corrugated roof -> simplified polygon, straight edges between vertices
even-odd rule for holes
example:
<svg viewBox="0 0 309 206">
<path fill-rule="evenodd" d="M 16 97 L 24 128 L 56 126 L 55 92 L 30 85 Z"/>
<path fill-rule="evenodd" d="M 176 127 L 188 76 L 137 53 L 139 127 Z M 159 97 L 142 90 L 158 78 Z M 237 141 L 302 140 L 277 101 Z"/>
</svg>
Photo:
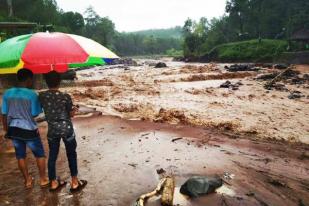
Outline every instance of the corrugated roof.
<svg viewBox="0 0 309 206">
<path fill-rule="evenodd" d="M 309 30 L 307 29 L 304 29 L 300 30 L 296 32 L 292 35 L 290 39 L 296 41 L 304 41 L 309 40 Z"/>
<path fill-rule="evenodd" d="M 4 29 L 17 28 L 33 28 L 37 26 L 37 23 L 27 22 L 0 22 L 0 29 Z"/>
</svg>

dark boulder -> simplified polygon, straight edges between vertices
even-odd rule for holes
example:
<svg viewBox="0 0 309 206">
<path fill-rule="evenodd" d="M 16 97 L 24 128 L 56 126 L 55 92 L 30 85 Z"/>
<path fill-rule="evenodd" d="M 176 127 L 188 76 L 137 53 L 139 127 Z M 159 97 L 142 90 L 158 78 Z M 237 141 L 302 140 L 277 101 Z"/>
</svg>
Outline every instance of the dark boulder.
<svg viewBox="0 0 309 206">
<path fill-rule="evenodd" d="M 77 78 L 76 71 L 74 70 L 70 70 L 66 72 L 61 74 L 61 79 L 64 80 L 76 80 Z"/>
<path fill-rule="evenodd" d="M 264 87 L 265 89 L 270 90 L 285 91 L 285 92 L 289 91 L 284 84 L 277 83 L 275 84 L 266 84 Z"/>
<path fill-rule="evenodd" d="M 302 93 L 298 91 L 293 91 L 293 93 L 292 91 L 288 97 L 290 99 L 298 99 L 306 96 L 302 95 Z"/>
<path fill-rule="evenodd" d="M 230 67 L 226 66 L 225 65 L 225 69 L 229 71 L 230 72 L 246 71 L 258 71 L 262 68 L 258 67 L 254 67 L 256 66 L 253 64 L 236 64 L 232 65 Z"/>
<path fill-rule="evenodd" d="M 122 64 L 126 66 L 138 66 L 138 63 L 134 60 L 131 58 L 123 58 L 121 59 L 117 59 L 113 60 L 112 64 L 115 65 Z"/>
<path fill-rule="evenodd" d="M 192 198 L 195 198 L 215 192 L 215 190 L 223 185 L 223 180 L 219 177 L 206 177 L 196 176 L 189 179 L 182 185 L 180 189 L 180 193 L 188 196 Z"/>
<path fill-rule="evenodd" d="M 228 88 L 233 84 L 229 81 L 228 81 L 224 82 L 224 83 L 220 85 L 220 88 Z"/>
<path fill-rule="evenodd" d="M 167 66 L 165 63 L 161 62 L 160 62 L 156 64 L 155 67 L 156 68 L 166 68 Z"/>
<path fill-rule="evenodd" d="M 288 65 L 284 64 L 278 64 L 274 65 L 275 70 L 276 69 L 283 70 L 288 68 Z"/>
<path fill-rule="evenodd" d="M 240 88 L 238 87 L 244 84 L 242 82 L 238 82 L 234 84 L 229 81 L 227 81 L 220 85 L 220 88 L 228 88 L 233 90 L 237 90 Z"/>
<path fill-rule="evenodd" d="M 181 62 L 185 61 L 185 58 L 183 57 L 175 57 L 174 56 L 173 61 Z"/>
</svg>

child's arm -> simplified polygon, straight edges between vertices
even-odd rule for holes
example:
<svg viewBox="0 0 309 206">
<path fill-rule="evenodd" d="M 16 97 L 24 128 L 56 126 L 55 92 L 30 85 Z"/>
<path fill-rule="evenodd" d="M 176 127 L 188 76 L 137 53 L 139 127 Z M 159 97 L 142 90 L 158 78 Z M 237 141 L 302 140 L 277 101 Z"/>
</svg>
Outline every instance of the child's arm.
<svg viewBox="0 0 309 206">
<path fill-rule="evenodd" d="M 70 117 L 74 117 L 76 114 L 78 110 L 78 106 L 74 105 L 71 112 L 70 113 Z"/>
<path fill-rule="evenodd" d="M 33 117 L 36 117 L 43 112 L 42 109 L 39 99 L 39 96 L 35 93 L 32 94 L 31 103 L 31 112 Z"/>
<path fill-rule="evenodd" d="M 7 116 L 8 110 L 8 106 L 6 94 L 4 94 L 2 100 L 2 106 L 1 110 L 2 116 L 2 121 L 3 129 L 6 133 L 8 131 Z"/>
<path fill-rule="evenodd" d="M 74 105 L 73 104 L 71 96 L 68 94 L 67 95 L 67 106 L 66 104 L 67 109 L 68 113 L 69 111 L 70 117 L 74 117 L 77 111 L 78 111 L 78 107 Z"/>
<path fill-rule="evenodd" d="M 7 117 L 6 115 L 2 115 L 2 121 L 3 129 L 6 133 L 8 130 Z"/>
</svg>

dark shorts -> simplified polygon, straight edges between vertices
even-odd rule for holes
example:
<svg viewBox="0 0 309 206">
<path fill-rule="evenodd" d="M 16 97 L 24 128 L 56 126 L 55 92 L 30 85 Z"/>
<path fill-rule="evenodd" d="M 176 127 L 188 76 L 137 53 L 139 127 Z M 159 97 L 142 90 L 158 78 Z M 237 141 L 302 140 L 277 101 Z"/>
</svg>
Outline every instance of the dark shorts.
<svg viewBox="0 0 309 206">
<path fill-rule="evenodd" d="M 18 159 L 22 159 L 26 158 L 26 147 L 29 147 L 36 158 L 37 158 L 45 157 L 44 149 L 41 140 L 40 135 L 38 130 L 27 130 L 16 127 L 9 127 L 8 130 L 7 136 L 12 140 L 15 150 L 17 160 Z"/>
</svg>

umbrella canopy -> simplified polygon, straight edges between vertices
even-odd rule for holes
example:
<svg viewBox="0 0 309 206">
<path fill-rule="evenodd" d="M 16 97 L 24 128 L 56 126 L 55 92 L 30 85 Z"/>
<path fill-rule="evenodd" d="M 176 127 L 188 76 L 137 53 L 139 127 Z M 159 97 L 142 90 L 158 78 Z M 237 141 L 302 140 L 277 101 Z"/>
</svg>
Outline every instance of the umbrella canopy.
<svg viewBox="0 0 309 206">
<path fill-rule="evenodd" d="M 54 70 L 58 72 L 64 72 L 68 70 L 68 68 L 73 68 L 85 66 L 100 65 L 104 65 L 105 63 L 104 59 L 108 60 L 119 58 L 118 56 L 100 44 L 90 39 L 84 37 L 71 34 L 59 33 L 38 33 L 18 36 L 7 40 L 0 44 L 0 74 L 18 73 L 16 72 L 22 68 L 26 68 L 30 70 L 34 73 L 46 73 Z"/>
</svg>

